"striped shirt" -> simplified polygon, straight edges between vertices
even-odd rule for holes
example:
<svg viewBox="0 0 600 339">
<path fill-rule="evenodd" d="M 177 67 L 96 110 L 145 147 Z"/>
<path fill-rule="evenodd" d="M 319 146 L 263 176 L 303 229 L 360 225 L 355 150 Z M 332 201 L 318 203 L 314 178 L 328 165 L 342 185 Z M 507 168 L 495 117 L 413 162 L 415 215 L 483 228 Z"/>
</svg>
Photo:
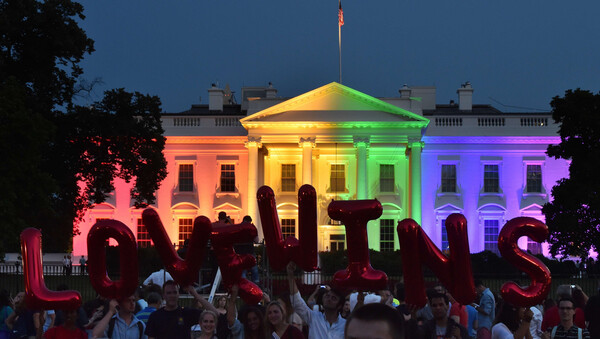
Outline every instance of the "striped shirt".
<svg viewBox="0 0 600 339">
<path fill-rule="evenodd" d="M 571 326 L 568 331 L 561 325 L 563 324 L 559 324 L 556 328 L 555 335 L 552 336 L 552 339 L 579 339 L 577 338 L 586 339 L 590 339 L 590 335 L 588 331 L 586 329 L 582 329 L 582 335 L 583 336 L 579 337 L 579 327 L 575 326 Z M 554 329 L 553 327 L 552 331 L 554 334 Z"/>
<path fill-rule="evenodd" d="M 135 315 L 135 316 L 145 324 L 147 324 L 148 319 L 151 313 L 153 313 L 157 309 L 153 307 L 146 307 Z"/>
</svg>

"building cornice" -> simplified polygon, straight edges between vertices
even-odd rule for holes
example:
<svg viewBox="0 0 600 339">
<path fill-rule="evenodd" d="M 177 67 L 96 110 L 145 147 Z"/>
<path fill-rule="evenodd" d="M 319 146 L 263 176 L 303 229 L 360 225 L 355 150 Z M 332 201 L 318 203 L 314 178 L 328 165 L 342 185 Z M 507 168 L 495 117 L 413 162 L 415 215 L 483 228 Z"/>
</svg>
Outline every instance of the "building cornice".
<svg viewBox="0 0 600 339">
<path fill-rule="evenodd" d="M 166 144 L 196 144 L 200 143 L 205 144 L 243 144 L 248 140 L 248 136 L 226 136 L 222 137 L 216 136 L 166 136 Z"/>
<path fill-rule="evenodd" d="M 560 143 L 560 136 L 424 136 L 423 141 L 427 144 L 556 144 Z"/>
</svg>

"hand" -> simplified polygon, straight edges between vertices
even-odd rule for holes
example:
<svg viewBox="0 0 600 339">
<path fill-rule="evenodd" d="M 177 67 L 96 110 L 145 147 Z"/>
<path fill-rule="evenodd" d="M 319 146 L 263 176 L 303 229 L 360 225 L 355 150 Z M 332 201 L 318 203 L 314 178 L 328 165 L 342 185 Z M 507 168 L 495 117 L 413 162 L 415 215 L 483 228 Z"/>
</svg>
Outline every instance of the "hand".
<svg viewBox="0 0 600 339">
<path fill-rule="evenodd" d="M 542 332 L 541 338 L 544 339 L 550 339 L 551 337 L 551 336 L 550 332 L 546 331 L 543 334 Z"/>
<path fill-rule="evenodd" d="M 286 267 L 287 274 L 293 276 L 295 272 L 297 266 L 296 265 L 294 262 L 290 261 Z"/>
<path fill-rule="evenodd" d="M 533 317 L 533 312 L 529 308 L 525 310 L 523 317 L 523 321 L 530 323 Z"/>
<path fill-rule="evenodd" d="M 239 292 L 239 285 L 237 284 L 233 284 L 231 287 L 231 295 L 233 295 L 237 296 Z"/>
<path fill-rule="evenodd" d="M 117 312 L 117 307 L 119 303 L 114 299 L 111 299 L 109 303 L 109 312 L 112 314 L 116 314 Z"/>
</svg>

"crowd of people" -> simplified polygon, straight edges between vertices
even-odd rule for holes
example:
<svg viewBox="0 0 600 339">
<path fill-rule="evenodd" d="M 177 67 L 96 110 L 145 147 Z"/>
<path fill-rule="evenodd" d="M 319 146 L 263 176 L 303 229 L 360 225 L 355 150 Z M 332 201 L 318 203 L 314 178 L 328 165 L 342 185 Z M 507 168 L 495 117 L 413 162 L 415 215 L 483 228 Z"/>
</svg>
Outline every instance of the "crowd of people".
<svg viewBox="0 0 600 339">
<path fill-rule="evenodd" d="M 421 308 L 406 304 L 404 284 L 400 282 L 389 288 L 372 293 L 353 291 L 348 293 L 326 285 L 317 285 L 313 293 L 305 299 L 300 293 L 296 281 L 296 265 L 290 262 L 287 267 L 288 291 L 272 298 L 268 293 L 263 293 L 263 299 L 259 305 L 245 305 L 238 298 L 239 287 L 233 284 L 228 295 L 218 295 L 212 304 L 192 286 L 178 286 L 169 273 L 163 270 L 152 273 L 134 295 L 116 300 L 106 300 L 100 296 L 86 303 L 77 310 L 31 310 L 26 307 L 24 293 L 19 293 L 13 298 L 5 291 L 0 291 L 0 339 L 25 338 L 54 338 L 176 339 L 199 338 L 222 339 L 377 339 L 402 339 L 407 338 L 448 339 L 600 339 L 600 288 L 596 296 L 588 297 L 579 286 L 571 285 L 560 285 L 553 299 L 549 297 L 544 304 L 525 308 L 516 306 L 504 301 L 478 280 L 474 282 L 478 299 L 470 305 L 461 305 L 440 283 L 426 290 L 427 304 Z M 212 227 L 221 227 L 233 221 L 222 211 Z M 252 254 L 253 242 L 235 245 L 238 253 Z M 180 292 L 188 294 L 194 301 L 191 307 L 180 306 Z M 258 270 L 254 267 L 243 274 L 258 284 Z M 71 275 L 71 256 L 64 256 L 64 274 Z M 82 275 L 85 271 L 85 257 L 80 260 Z M 248 215 L 242 222 L 253 222 Z M 185 258 L 185 248 L 178 255 Z M 67 286 L 60 286 L 58 290 L 66 290 Z"/>
<path fill-rule="evenodd" d="M 260 305 L 245 305 L 238 298 L 239 286 L 233 285 L 228 295 L 218 295 L 212 304 L 192 286 L 179 287 L 173 280 L 161 281 L 162 286 L 152 282 L 140 288 L 135 294 L 119 300 L 106 300 L 100 296 L 85 303 L 79 310 L 31 310 L 25 306 L 23 291 L 13 298 L 5 291 L 0 291 L 0 338 L 65 338 L 168 339 L 187 338 L 236 339 L 240 338 L 315 339 L 371 339 L 378 338 L 475 339 L 536 338 L 551 339 L 600 338 L 600 294 L 589 297 L 576 285 L 562 285 L 557 288 L 555 299 L 547 299 L 544 304 L 526 308 L 515 306 L 503 301 L 480 281 L 474 281 L 479 299 L 470 305 L 461 305 L 440 283 L 426 290 L 428 303 L 422 308 L 406 305 L 404 283 L 397 283 L 393 288 L 375 293 L 352 292 L 348 294 L 326 285 L 318 285 L 313 293 L 305 299 L 300 293 L 296 282 L 295 265 L 291 262 L 287 268 L 289 291 L 273 298 L 265 293 Z M 194 299 L 192 307 L 181 307 L 179 294 L 183 291 Z"/>
</svg>

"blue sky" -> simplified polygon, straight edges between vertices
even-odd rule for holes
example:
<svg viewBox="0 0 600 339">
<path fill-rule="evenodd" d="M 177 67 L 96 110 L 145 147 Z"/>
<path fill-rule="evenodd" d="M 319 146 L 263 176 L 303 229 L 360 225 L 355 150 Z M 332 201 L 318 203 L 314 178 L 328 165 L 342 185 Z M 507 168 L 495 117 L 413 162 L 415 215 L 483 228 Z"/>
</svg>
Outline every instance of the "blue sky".
<svg viewBox="0 0 600 339">
<path fill-rule="evenodd" d="M 474 89 L 474 103 L 492 104 L 503 111 L 524 111 L 498 104 L 548 110 L 551 97 L 563 94 L 566 89 L 578 87 L 598 92 L 600 88 L 600 19 L 600 1 L 547 1 L 429 0 L 422 1 L 360 0 L 343 0 L 345 24 L 342 28 L 343 84 L 377 97 L 397 96 L 400 86 L 437 86 L 437 103 L 447 103 L 457 99 L 456 90 L 464 81 L 470 81 Z M 96 52 L 86 57 L 82 65 L 87 79 L 102 78 L 103 84 L 97 87 L 91 100 L 99 100 L 104 90 L 120 87 L 160 96 L 165 112 L 180 112 L 201 101 L 207 104 L 210 83 L 229 84 L 239 100 L 242 86 L 262 86 L 271 81 L 283 97 L 295 96 L 338 79 L 337 0 L 176 0 L 84 0 L 86 19 L 80 24 L 95 42 Z"/>
</svg>

